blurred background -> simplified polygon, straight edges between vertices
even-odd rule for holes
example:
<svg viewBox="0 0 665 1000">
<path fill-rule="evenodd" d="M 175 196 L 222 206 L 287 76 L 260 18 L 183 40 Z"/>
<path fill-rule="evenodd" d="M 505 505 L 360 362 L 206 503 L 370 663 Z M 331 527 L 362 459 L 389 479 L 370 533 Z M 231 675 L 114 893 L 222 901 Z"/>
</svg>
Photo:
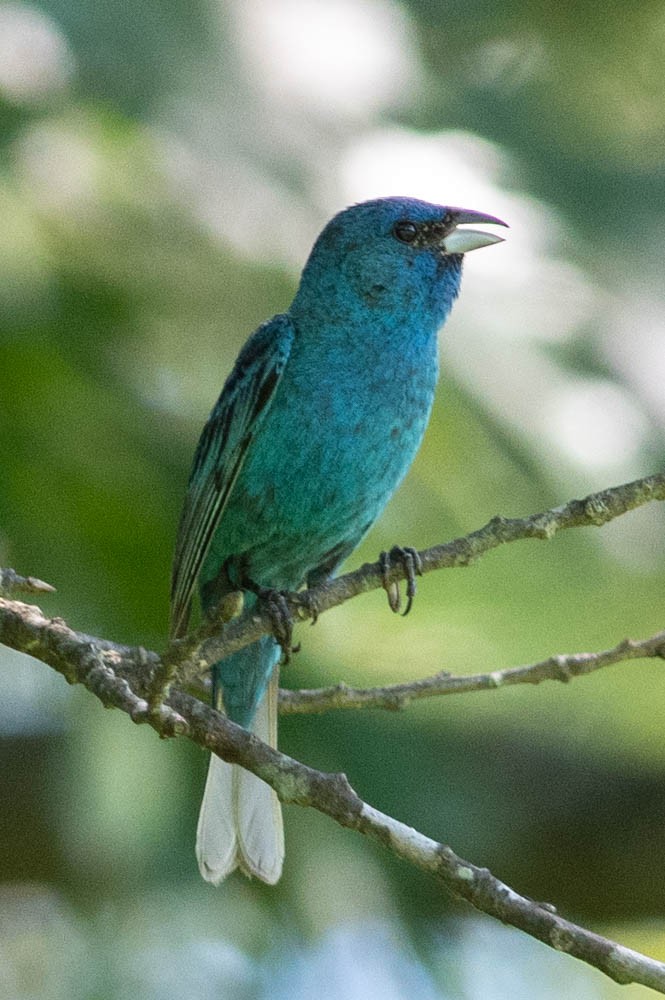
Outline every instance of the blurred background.
<svg viewBox="0 0 665 1000">
<path fill-rule="evenodd" d="M 468 258 L 461 300 L 441 337 L 442 379 L 430 430 L 414 469 L 351 565 L 397 543 L 423 547 L 475 529 L 496 513 L 516 517 L 661 469 L 665 455 L 665 282 L 662 265 L 665 219 L 665 12 L 661 3 L 447 3 L 430 0 L 145 0 L 138 4 L 47 0 L 0 5 L 0 562 L 58 587 L 41 605 L 81 630 L 158 649 L 165 643 L 170 562 L 177 520 L 197 436 L 241 344 L 260 321 L 288 306 L 307 252 L 326 218 L 353 201 L 396 193 L 488 211 L 509 221 L 508 243 Z M 0 649 L 0 996 L 11 998 L 402 998 L 603 998 L 644 996 L 473 913 L 418 873 L 312 811 L 286 809 L 287 859 L 283 880 L 274 890 L 235 877 L 218 890 L 200 882 L 192 851 L 206 761 L 187 741 L 162 742 L 30 659 Z M 280 746 L 312 766 L 345 771 L 361 796 L 571 918 L 665 960 L 665 683 L 662 666 L 653 661 L 620 665 L 574 683 L 480 693 L 417 704 L 400 715 L 351 712 L 282 720 Z M 565 652 L 601 649 L 663 628 L 664 514 L 654 504 L 609 525 L 499 549 L 470 569 L 427 576 L 406 622 L 388 613 L 384 593 L 367 594 L 301 631 L 303 650 L 282 676 L 287 686 L 384 683 L 446 671 L 487 671 Z"/>
</svg>

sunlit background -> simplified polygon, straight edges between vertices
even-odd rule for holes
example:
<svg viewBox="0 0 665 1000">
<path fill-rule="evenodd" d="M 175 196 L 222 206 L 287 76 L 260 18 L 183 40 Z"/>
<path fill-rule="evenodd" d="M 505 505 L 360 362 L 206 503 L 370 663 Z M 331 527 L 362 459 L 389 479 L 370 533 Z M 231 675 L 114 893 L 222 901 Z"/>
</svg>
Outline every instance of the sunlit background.
<svg viewBox="0 0 665 1000">
<path fill-rule="evenodd" d="M 188 0 L 90 3 L 53 0 L 0 5 L 0 563 L 50 581 L 58 593 L 42 605 L 81 630 L 160 649 L 165 642 L 171 548 L 195 439 L 241 344 L 260 321 L 288 307 L 307 250 L 327 217 L 353 201 L 397 193 L 486 211 L 510 221 L 507 243 L 468 258 L 461 299 L 441 339 L 442 379 L 430 430 L 414 469 L 352 564 L 396 543 L 423 547 L 474 529 L 496 513 L 517 517 L 659 469 L 665 455 L 665 158 L 665 11 L 662 4 L 456 4 L 422 0 Z M 35 662 L 3 650 L 0 656 L 0 996 L 15 999 L 211 998 L 525 1000 L 643 996 L 478 915 L 371 843 L 310 811 L 286 809 L 287 857 L 283 880 L 275 890 L 235 877 L 216 891 L 199 880 L 192 851 L 206 760 L 184 740 L 165 744 Z M 345 771 L 360 795 L 566 915 L 665 960 L 665 678 L 658 662 L 632 662 L 573 683 L 475 694 L 412 706 L 402 715 L 352 712 L 283 720 L 280 746 L 315 767 Z M 447 671 L 484 671 L 649 635 L 663 627 L 664 514 L 653 505 L 609 525 L 498 550 L 468 570 L 429 575 L 406 622 L 391 616 L 380 592 L 352 602 L 302 632 L 303 651 L 283 676 L 287 686 L 388 682 Z"/>
</svg>

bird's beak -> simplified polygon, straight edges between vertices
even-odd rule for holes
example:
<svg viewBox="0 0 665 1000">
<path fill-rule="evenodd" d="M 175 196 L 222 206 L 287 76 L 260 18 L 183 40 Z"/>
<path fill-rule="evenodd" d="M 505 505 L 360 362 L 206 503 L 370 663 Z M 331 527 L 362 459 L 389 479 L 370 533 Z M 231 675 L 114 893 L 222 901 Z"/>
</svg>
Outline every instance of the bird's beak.
<svg viewBox="0 0 665 1000">
<path fill-rule="evenodd" d="M 504 241 L 503 237 L 476 229 L 463 229 L 458 227 L 468 224 L 488 224 L 506 227 L 507 223 L 495 217 L 470 210 L 451 208 L 448 213 L 451 228 L 440 244 L 445 252 L 451 254 L 462 254 L 483 247 Z"/>
</svg>

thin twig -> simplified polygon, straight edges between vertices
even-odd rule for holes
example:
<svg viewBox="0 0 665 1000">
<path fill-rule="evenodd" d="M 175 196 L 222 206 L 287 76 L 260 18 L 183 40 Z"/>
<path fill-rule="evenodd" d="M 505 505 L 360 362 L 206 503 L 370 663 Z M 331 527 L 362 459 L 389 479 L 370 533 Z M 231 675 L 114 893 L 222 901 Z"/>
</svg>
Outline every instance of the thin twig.
<svg viewBox="0 0 665 1000">
<path fill-rule="evenodd" d="M 378 708 L 388 710 L 401 710 L 414 700 L 439 696 L 494 689 L 517 684 L 539 684 L 547 680 L 566 682 L 604 667 L 629 660 L 656 657 L 665 658 L 665 630 L 643 640 L 624 639 L 611 649 L 592 653 L 558 654 L 532 664 L 502 669 L 475 675 L 453 675 L 443 672 L 415 681 L 363 689 L 349 687 L 343 683 L 321 689 L 280 690 L 279 708 L 282 714 L 314 714 L 336 709 Z"/>
<path fill-rule="evenodd" d="M 10 568 L 0 568 L 0 596 L 5 597 L 9 597 L 17 593 L 48 593 L 55 592 L 55 587 L 37 578 L 31 576 L 27 577 L 21 576 L 14 570 Z"/>
</svg>

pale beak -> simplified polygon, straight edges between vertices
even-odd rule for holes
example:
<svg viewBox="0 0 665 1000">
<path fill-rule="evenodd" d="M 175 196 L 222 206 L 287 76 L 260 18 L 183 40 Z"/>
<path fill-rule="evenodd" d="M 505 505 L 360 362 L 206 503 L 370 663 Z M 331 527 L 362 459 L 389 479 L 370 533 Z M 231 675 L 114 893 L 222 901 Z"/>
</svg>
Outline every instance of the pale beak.
<svg viewBox="0 0 665 1000">
<path fill-rule="evenodd" d="M 458 226 L 468 224 L 489 224 L 507 227 L 507 223 L 495 217 L 470 210 L 451 208 L 449 214 L 453 227 L 441 242 L 441 246 L 446 253 L 453 254 L 462 254 L 480 248 L 505 241 L 503 237 L 476 229 L 463 229 Z"/>
</svg>

